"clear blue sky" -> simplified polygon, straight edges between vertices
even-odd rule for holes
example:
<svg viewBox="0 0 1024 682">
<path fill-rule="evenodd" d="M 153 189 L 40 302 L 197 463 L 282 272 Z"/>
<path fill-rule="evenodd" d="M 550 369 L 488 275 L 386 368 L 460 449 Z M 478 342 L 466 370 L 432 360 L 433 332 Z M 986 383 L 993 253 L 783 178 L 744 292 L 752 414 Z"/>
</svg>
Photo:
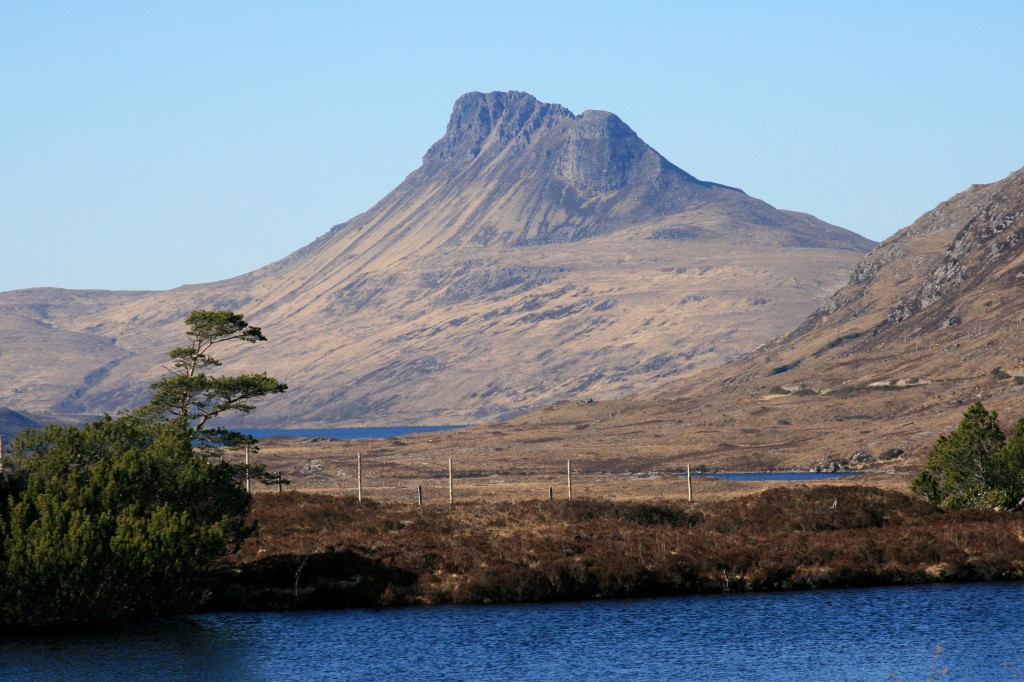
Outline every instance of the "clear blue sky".
<svg viewBox="0 0 1024 682">
<path fill-rule="evenodd" d="M 115 289 L 163 289 L 242 274 L 279 258 L 370 207 L 419 166 L 422 155 L 444 132 L 454 100 L 466 91 L 522 90 L 580 113 L 587 108 L 613 111 L 671 162 L 702 179 L 733 185 L 780 208 L 806 211 L 875 239 L 885 238 L 969 184 L 995 181 L 1024 165 L 1024 3 L 1016 2 L 613 2 L 256 2 L 72 2 L 0 0 L 0 291 L 38 286 Z"/>
</svg>

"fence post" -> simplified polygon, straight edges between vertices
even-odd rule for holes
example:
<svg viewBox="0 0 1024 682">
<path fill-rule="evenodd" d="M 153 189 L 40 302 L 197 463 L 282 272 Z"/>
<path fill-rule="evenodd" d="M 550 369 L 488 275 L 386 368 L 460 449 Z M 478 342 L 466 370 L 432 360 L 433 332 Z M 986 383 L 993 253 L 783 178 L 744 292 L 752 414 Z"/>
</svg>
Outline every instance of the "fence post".
<svg viewBox="0 0 1024 682">
<path fill-rule="evenodd" d="M 249 461 L 250 447 L 247 443 L 245 450 L 245 489 L 248 494 L 250 490 Z M 0 465 L 0 471 L 2 471 L 2 465 Z M 0 452 L 2 452 L 2 448 L 0 448 Z"/>
<path fill-rule="evenodd" d="M 549 500 L 553 500 L 553 487 L 549 486 Z"/>
<path fill-rule="evenodd" d="M 567 459 L 567 496 L 570 501 L 572 498 L 572 489 L 571 466 L 571 460 Z"/>
<path fill-rule="evenodd" d="M 418 506 L 422 506 L 423 502 L 423 496 L 422 485 L 418 485 L 417 488 L 417 492 Z"/>
<path fill-rule="evenodd" d="M 688 501 L 692 503 L 692 492 L 691 477 L 690 466 L 691 465 L 687 464 L 687 481 Z"/>
<path fill-rule="evenodd" d="M 361 504 L 362 496 L 362 489 L 361 466 L 361 453 L 357 453 L 357 499 Z"/>
<path fill-rule="evenodd" d="M 281 472 L 278 472 L 278 492 L 281 493 L 282 491 L 282 477 Z"/>
<path fill-rule="evenodd" d="M 453 506 L 453 477 L 452 458 L 448 458 L 448 463 L 449 490 L 449 504 Z"/>
</svg>

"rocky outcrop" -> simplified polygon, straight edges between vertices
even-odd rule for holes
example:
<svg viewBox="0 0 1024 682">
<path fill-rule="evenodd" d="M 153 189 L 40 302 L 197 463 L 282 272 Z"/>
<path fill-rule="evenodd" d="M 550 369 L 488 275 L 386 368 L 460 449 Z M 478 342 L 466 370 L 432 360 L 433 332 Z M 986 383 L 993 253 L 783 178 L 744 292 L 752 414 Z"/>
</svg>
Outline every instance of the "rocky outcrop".
<svg viewBox="0 0 1024 682">
<path fill-rule="evenodd" d="M 507 147 L 522 148 L 530 143 L 533 135 L 542 129 L 555 127 L 565 121 L 571 121 L 575 118 L 569 110 L 559 105 L 542 103 L 529 94 L 520 92 L 494 92 L 487 94 L 475 92 L 461 96 L 456 102 L 445 135 L 429 149 L 423 158 L 424 168 L 429 171 L 453 175 L 459 173 L 486 150 Z"/>
<path fill-rule="evenodd" d="M 791 334 L 773 343 L 772 347 L 781 347 L 813 334 L 823 334 L 843 340 L 874 336 L 889 328 L 912 326 L 915 335 L 924 327 L 932 329 L 954 327 L 962 317 L 955 312 L 981 288 L 1013 292 L 1024 275 L 1024 220 L 1019 219 L 1024 209 L 1024 173 L 1023 169 L 996 183 L 974 186 L 943 203 L 881 244 L 856 265 L 846 286 L 831 294 L 813 314 Z"/>
</svg>

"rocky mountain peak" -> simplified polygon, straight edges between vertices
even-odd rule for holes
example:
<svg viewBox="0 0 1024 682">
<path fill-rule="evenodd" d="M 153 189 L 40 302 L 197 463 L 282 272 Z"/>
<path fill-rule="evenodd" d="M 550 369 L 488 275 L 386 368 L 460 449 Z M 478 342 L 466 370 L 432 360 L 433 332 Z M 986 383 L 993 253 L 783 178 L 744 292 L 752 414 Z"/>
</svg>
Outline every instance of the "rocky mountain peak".
<svg viewBox="0 0 1024 682">
<path fill-rule="evenodd" d="M 941 257 L 924 279 L 917 291 L 900 301 L 900 305 L 889 315 L 888 322 L 899 322 L 942 301 L 960 296 L 964 287 L 992 286 L 1000 280 L 1007 280 L 1011 289 L 1021 276 L 1021 259 L 1024 254 L 1024 221 L 1019 220 L 1024 213 L 1024 172 L 1018 171 L 1000 182 L 972 187 L 941 207 L 954 219 L 950 223 L 959 229 Z M 946 305 L 949 309 L 955 304 L 954 300 Z M 935 217 L 928 215 L 925 222 Z"/>
<path fill-rule="evenodd" d="M 1000 181 L 972 187 L 946 201 L 895 234 L 860 261 L 846 285 L 828 297 L 819 308 L 793 332 L 766 345 L 770 374 L 806 365 L 806 376 L 825 377 L 829 372 L 845 381 L 854 381 L 843 367 L 856 367 L 864 378 L 894 371 L 877 363 L 876 357 L 896 354 L 906 376 L 945 376 L 955 368 L 955 376 L 978 376 L 999 367 L 1022 365 L 1020 355 L 1005 357 L 1020 335 L 1019 299 L 1024 263 L 1024 168 Z"/>
<path fill-rule="evenodd" d="M 1021 266 L 1024 252 L 1024 173 L 1024 168 L 995 183 L 973 186 L 943 203 L 889 239 L 864 258 L 853 271 L 847 287 L 836 292 L 825 301 L 815 318 L 830 316 L 843 309 L 855 318 L 862 300 L 888 292 L 893 298 L 883 306 L 889 310 L 873 327 L 873 334 L 890 325 L 902 323 L 929 309 L 937 310 L 928 324 L 934 325 L 957 317 L 954 308 L 970 288 L 1006 284 L 1010 288 L 1024 275 Z"/>
<path fill-rule="evenodd" d="M 588 110 L 573 120 L 567 131 L 567 140 L 559 159 L 558 176 L 581 189 L 599 193 L 617 191 L 626 185 L 642 182 L 657 184 L 658 178 L 664 171 L 679 173 L 688 180 L 696 181 L 692 177 L 671 165 L 637 136 L 635 132 L 618 117 L 606 111 Z"/>
<path fill-rule="evenodd" d="M 504 146 L 517 140 L 528 142 L 532 133 L 542 128 L 555 126 L 564 121 L 574 119 L 573 113 L 561 105 L 543 103 L 528 93 L 510 91 L 485 93 L 473 92 L 463 95 L 455 102 L 445 135 L 428 150 L 423 160 L 425 165 L 440 163 L 468 164 L 479 156 L 489 146 Z"/>
<path fill-rule="evenodd" d="M 43 293 L 0 295 L 0 402 L 39 415 L 112 412 L 136 405 L 163 370 L 163 349 L 177 344 L 181 320 L 193 307 L 240 309 L 281 342 L 241 354 L 242 370 L 264 369 L 299 389 L 260 408 L 260 420 L 297 423 L 465 423 L 495 418 L 571 396 L 616 397 L 736 356 L 790 328 L 839 285 L 871 241 L 806 215 L 781 211 L 740 191 L 696 179 L 669 163 L 614 114 L 590 109 L 579 115 L 521 92 L 473 93 L 458 98 L 444 135 L 426 153 L 423 164 L 371 208 L 282 260 L 231 280 L 144 295 L 73 295 L 59 301 Z"/>
<path fill-rule="evenodd" d="M 636 133 L 617 116 L 607 111 L 588 110 L 577 116 L 561 105 L 544 103 L 524 92 L 473 92 L 462 96 L 456 102 L 444 137 L 432 146 L 424 157 L 424 166 L 433 171 L 460 173 L 471 164 L 495 159 L 510 149 L 519 152 L 530 149 L 522 160 L 533 169 L 554 158 L 553 177 L 587 194 L 615 192 L 628 185 L 642 183 L 658 185 L 660 176 L 667 173 L 675 180 L 703 184 L 671 164 L 639 138 Z M 671 181 L 662 178 L 660 184 Z"/>
</svg>

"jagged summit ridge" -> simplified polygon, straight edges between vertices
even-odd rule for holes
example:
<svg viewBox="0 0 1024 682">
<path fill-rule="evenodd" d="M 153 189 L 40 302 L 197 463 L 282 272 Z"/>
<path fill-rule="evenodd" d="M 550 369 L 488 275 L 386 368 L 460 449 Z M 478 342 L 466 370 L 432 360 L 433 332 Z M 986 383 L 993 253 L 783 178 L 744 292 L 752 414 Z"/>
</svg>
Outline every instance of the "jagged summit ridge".
<svg viewBox="0 0 1024 682">
<path fill-rule="evenodd" d="M 584 192 L 595 193 L 614 193 L 629 184 L 645 183 L 665 187 L 665 174 L 673 175 L 675 179 L 708 187 L 720 185 L 700 181 L 672 164 L 641 140 L 633 130 L 616 115 L 606 111 L 587 110 L 577 116 L 562 105 L 543 103 L 525 92 L 474 92 L 462 96 L 455 103 L 446 133 L 424 156 L 424 165 L 433 171 L 444 170 L 459 172 L 479 159 L 485 162 L 510 150 L 519 153 L 536 142 L 543 147 L 543 154 L 531 154 L 531 161 L 538 163 L 554 158 L 553 176 Z"/>
<path fill-rule="evenodd" d="M 562 105 L 544 103 L 524 92 L 471 93 L 460 97 L 455 104 L 444 136 L 424 155 L 424 162 L 392 195 L 397 202 L 408 194 L 430 194 L 435 200 L 463 207 L 457 225 L 449 224 L 438 233 L 438 240 L 451 244 L 479 243 L 523 246 L 554 242 L 575 242 L 667 217 L 701 214 L 693 219 L 707 221 L 712 212 L 717 226 L 737 239 L 786 243 L 792 246 L 863 249 L 863 239 L 805 216 L 781 212 L 733 187 L 700 180 L 673 164 L 648 145 L 614 113 L 590 109 L 577 116 Z M 750 225 L 758 225 L 766 229 L 747 234 Z M 486 197 L 479 193 L 483 186 L 490 190 Z"/>
<path fill-rule="evenodd" d="M 477 158 L 489 144 L 507 145 L 514 142 L 529 143 L 531 133 L 545 126 L 552 127 L 564 120 L 572 120 L 574 116 L 571 111 L 560 105 L 543 103 L 527 93 L 521 92 L 494 92 L 488 93 L 472 92 L 462 96 L 455 102 L 445 135 L 428 150 L 423 159 L 424 165 L 450 164 L 454 165 L 465 164 Z"/>
</svg>

